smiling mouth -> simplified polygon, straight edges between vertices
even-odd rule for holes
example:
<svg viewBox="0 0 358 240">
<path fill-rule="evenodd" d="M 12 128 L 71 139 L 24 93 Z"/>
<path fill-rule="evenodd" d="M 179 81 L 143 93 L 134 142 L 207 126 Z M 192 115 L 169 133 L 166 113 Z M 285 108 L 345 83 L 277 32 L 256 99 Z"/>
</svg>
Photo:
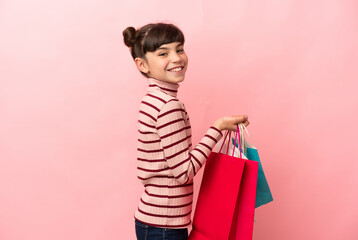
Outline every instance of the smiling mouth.
<svg viewBox="0 0 358 240">
<path fill-rule="evenodd" d="M 177 67 L 169 69 L 168 71 L 173 72 L 178 72 L 184 69 L 184 67 L 182 66 L 178 67 Z"/>
</svg>

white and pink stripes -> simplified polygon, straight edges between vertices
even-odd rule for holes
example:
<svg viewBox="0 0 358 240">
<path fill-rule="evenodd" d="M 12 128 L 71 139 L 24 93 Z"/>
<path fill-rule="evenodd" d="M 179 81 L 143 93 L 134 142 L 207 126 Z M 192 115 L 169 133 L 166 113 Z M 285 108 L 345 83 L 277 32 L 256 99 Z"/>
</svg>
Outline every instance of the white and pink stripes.
<svg viewBox="0 0 358 240">
<path fill-rule="evenodd" d="M 176 98 L 177 94 L 178 84 L 172 84 L 149 78 L 149 86 L 148 93 L 143 97 L 140 107 L 138 125 L 138 146 L 137 151 L 138 173 L 138 177 L 143 183 L 145 190 L 140 200 L 138 208 L 134 215 L 137 220 L 152 226 L 171 228 L 181 228 L 188 227 L 191 223 L 191 216 L 193 193 L 193 178 L 206 160 L 212 149 L 217 142 L 222 137 L 222 133 L 217 129 L 213 127 L 209 128 L 202 140 L 193 149 L 191 142 L 191 129 L 188 115 L 183 104 Z"/>
</svg>

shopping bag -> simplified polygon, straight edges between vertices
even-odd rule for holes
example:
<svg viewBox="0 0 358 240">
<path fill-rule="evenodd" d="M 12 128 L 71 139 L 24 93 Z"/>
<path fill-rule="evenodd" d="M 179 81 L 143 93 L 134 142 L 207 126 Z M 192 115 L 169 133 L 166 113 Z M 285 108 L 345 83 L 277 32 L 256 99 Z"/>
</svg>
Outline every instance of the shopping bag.
<svg viewBox="0 0 358 240">
<path fill-rule="evenodd" d="M 240 124 L 239 126 L 240 136 L 241 150 L 244 155 L 250 160 L 257 161 L 259 165 L 258 166 L 258 173 L 257 184 L 256 197 L 255 208 L 259 207 L 272 201 L 273 201 L 273 197 L 263 170 L 263 169 L 258 153 L 257 148 L 251 144 L 252 142 L 249 134 L 244 124 Z M 232 137 L 232 142 L 236 149 L 235 151 L 237 155 L 239 151 L 238 149 L 239 149 L 238 143 L 234 143 L 235 139 L 233 138 Z M 244 136 L 244 130 L 245 130 L 250 141 L 250 143 L 246 141 L 245 137 Z"/>
<path fill-rule="evenodd" d="M 235 157 L 232 155 L 227 155 L 228 147 L 225 154 L 221 153 L 222 146 L 219 152 L 211 152 L 206 162 L 193 220 L 192 230 L 189 236 L 189 240 L 247 240 L 252 239 L 254 217 L 256 188 L 257 184 L 258 162 Z M 230 144 L 230 135 L 227 142 Z M 238 133 L 236 132 L 235 142 Z M 227 137 L 228 133 L 224 136 Z"/>
</svg>

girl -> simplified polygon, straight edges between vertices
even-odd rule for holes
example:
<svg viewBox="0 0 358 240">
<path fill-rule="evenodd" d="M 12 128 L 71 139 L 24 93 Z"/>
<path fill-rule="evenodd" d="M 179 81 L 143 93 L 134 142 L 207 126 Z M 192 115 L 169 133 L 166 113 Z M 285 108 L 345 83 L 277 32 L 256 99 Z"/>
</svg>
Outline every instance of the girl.
<svg viewBox="0 0 358 240">
<path fill-rule="evenodd" d="M 183 103 L 178 100 L 177 95 L 179 85 L 184 79 L 188 64 L 188 58 L 184 50 L 184 36 L 180 29 L 171 24 L 158 23 L 146 25 L 137 30 L 132 27 L 126 28 L 123 32 L 124 42 L 130 49 L 131 54 L 138 69 L 149 81 L 148 93 L 143 97 L 140 106 L 138 126 L 138 147 L 137 151 L 138 177 L 142 182 L 145 188 L 134 216 L 137 240 L 179 239 L 184 240 L 188 238 L 188 232 L 187 228 L 191 223 L 191 218 L 193 194 L 193 178 L 205 162 L 212 149 L 221 138 L 223 130 L 236 131 L 237 124 L 243 122 L 246 126 L 249 124 L 247 116 L 233 116 L 219 118 L 208 130 L 200 142 L 193 148 L 191 142 L 191 128 L 188 114 Z"/>
</svg>

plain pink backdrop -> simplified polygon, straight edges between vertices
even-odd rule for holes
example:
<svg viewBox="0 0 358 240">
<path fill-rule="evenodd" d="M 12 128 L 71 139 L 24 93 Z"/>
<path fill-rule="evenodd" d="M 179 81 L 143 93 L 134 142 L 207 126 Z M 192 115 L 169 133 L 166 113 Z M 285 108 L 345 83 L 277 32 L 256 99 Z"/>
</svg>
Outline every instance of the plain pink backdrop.
<svg viewBox="0 0 358 240">
<path fill-rule="evenodd" d="M 198 142 L 211 124 L 221 115 L 248 114 L 251 122 L 249 129 L 254 143 L 258 148 L 275 201 L 256 210 L 257 221 L 254 226 L 254 239 L 296 240 L 301 239 L 337 239 L 354 240 L 358 238 L 358 211 L 356 205 L 358 198 L 357 128 L 358 104 L 358 2 L 354 0 L 342 0 L 208 1 L 120 1 L 108 0 L 52 1 L 36 0 L 32 1 L 2 0 L 0 4 L 0 240 L 64 240 L 135 239 L 133 215 L 143 188 L 136 176 L 136 150 L 138 105 L 146 91 L 147 83 L 136 70 L 127 48 L 123 45 L 122 32 L 127 26 L 138 27 L 150 22 L 164 21 L 176 24 L 182 29 L 186 37 L 186 49 L 190 63 L 186 78 L 179 90 L 179 99 L 185 103 L 192 123 L 194 144 Z M 196 198 L 202 174 L 201 170 L 196 178 Z"/>
</svg>

